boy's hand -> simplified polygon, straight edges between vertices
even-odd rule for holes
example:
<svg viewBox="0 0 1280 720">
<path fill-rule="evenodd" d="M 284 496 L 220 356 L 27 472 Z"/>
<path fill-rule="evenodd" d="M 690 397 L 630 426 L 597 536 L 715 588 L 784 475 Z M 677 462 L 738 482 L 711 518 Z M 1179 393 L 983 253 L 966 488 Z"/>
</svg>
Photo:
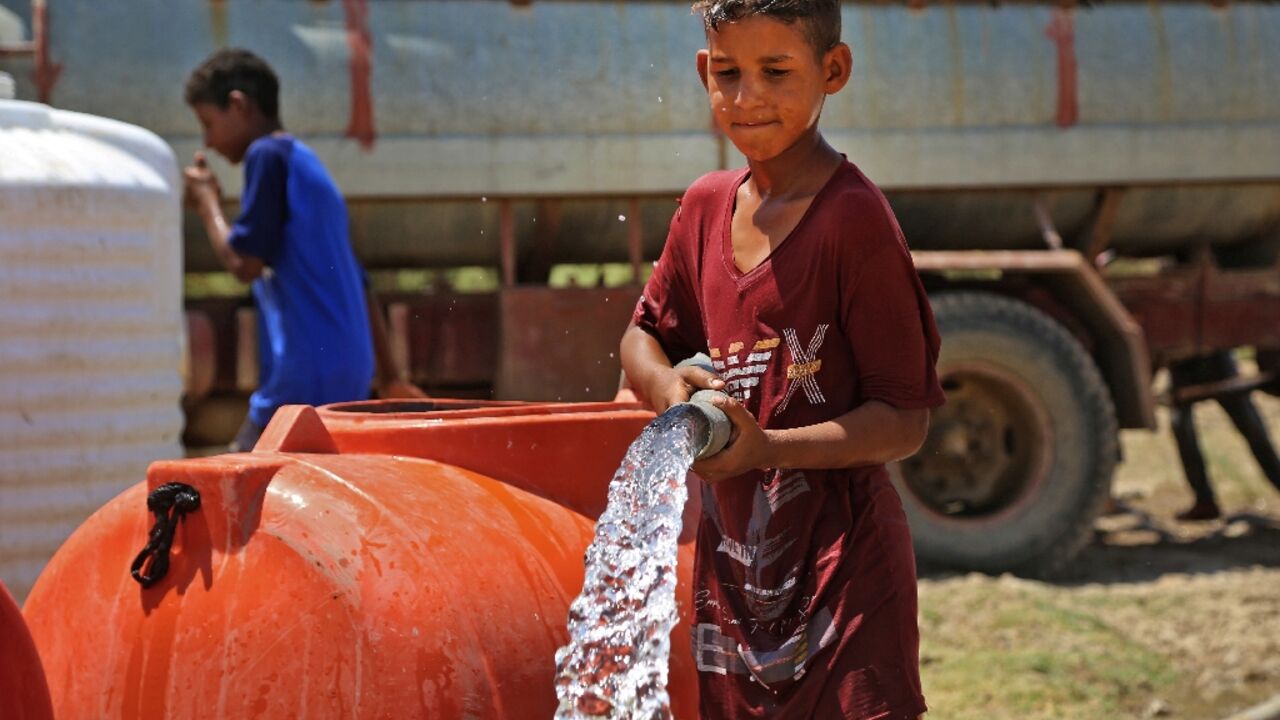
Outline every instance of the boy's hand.
<svg viewBox="0 0 1280 720">
<path fill-rule="evenodd" d="M 772 467 L 772 447 L 766 433 L 751 414 L 736 399 L 727 396 L 711 399 L 712 403 L 723 411 L 733 425 L 733 431 L 728 445 L 720 452 L 693 465 L 692 470 L 705 480 L 712 483 L 737 476 L 748 471 Z"/>
<path fill-rule="evenodd" d="M 379 398 L 384 399 L 426 399 L 430 396 L 413 383 L 407 380 L 396 379 L 381 383 L 375 390 Z"/>
<path fill-rule="evenodd" d="M 675 404 L 687 401 L 694 391 L 701 389 L 724 390 L 725 382 L 714 374 L 698 367 L 686 366 L 678 368 L 668 368 L 659 373 L 655 381 L 645 394 L 653 408 L 659 415 Z"/>
<path fill-rule="evenodd" d="M 211 201 L 216 204 L 221 203 L 222 193 L 216 175 L 208 168 L 206 156 L 203 152 L 198 151 L 194 154 L 193 165 L 184 168 L 184 184 L 185 188 L 184 197 L 186 203 L 197 207 L 204 203 Z"/>
</svg>

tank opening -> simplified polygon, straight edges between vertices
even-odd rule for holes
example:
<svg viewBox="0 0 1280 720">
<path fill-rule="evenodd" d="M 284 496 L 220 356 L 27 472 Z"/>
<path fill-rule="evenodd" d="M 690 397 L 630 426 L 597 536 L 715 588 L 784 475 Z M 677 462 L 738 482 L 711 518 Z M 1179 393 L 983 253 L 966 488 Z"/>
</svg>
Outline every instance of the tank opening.
<svg viewBox="0 0 1280 720">
<path fill-rule="evenodd" d="M 377 401 L 342 403 L 331 405 L 328 409 L 338 412 L 388 414 L 438 412 L 481 409 L 493 407 L 496 403 L 483 401 L 468 402 L 455 400 L 444 402 L 429 400 L 383 400 Z"/>
</svg>

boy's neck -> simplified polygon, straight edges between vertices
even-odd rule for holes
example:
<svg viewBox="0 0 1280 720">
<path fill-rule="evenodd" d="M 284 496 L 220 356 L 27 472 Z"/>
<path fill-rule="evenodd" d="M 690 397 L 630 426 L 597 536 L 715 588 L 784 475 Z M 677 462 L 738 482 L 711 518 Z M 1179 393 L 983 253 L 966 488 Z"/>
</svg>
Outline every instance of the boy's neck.
<svg viewBox="0 0 1280 720">
<path fill-rule="evenodd" d="M 250 128 L 250 132 L 255 140 L 259 138 L 279 132 L 283 132 L 284 128 L 281 121 L 277 118 L 268 118 L 259 114 L 253 121 Z"/>
<path fill-rule="evenodd" d="M 810 195 L 817 192 L 843 160 L 842 156 L 828 144 L 815 127 L 781 154 L 766 161 L 748 161 L 750 180 L 762 199 L 779 199 L 791 196 Z"/>
</svg>

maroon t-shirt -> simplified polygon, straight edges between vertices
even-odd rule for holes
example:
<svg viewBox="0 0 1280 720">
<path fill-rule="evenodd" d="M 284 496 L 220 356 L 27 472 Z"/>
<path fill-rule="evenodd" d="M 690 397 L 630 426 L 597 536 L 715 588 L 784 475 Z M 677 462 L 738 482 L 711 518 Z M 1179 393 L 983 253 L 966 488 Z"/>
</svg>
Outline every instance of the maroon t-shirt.
<svg viewBox="0 0 1280 720">
<path fill-rule="evenodd" d="M 915 564 L 904 512 L 883 465 L 847 469 L 755 471 L 705 487 L 696 558 L 694 651 L 698 666 L 704 718 L 913 718 L 925 710 L 919 683 Z M 731 223 L 737 189 L 749 174 L 746 170 L 709 173 L 689 187 L 673 220 L 667 244 L 634 314 L 636 324 L 657 339 L 672 362 L 707 351 L 728 388 L 766 429 L 800 427 L 831 420 L 873 399 L 900 408 L 929 408 L 944 402 L 934 368 L 940 342 L 931 311 L 898 224 L 881 192 L 847 161 L 821 190 L 796 228 L 759 266 L 743 274 L 733 263 Z"/>
</svg>

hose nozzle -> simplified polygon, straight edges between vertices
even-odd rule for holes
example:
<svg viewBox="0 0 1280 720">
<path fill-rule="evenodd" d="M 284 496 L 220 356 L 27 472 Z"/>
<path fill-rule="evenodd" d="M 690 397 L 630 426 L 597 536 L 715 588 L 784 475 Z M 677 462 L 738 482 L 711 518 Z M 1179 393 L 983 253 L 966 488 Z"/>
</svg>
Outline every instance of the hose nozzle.
<svg viewBox="0 0 1280 720">
<path fill-rule="evenodd" d="M 720 390 L 702 389 L 692 394 L 688 401 L 678 404 L 691 407 L 703 415 L 708 422 L 708 432 L 697 456 L 699 460 L 710 457 L 721 451 L 729 442 L 732 431 L 732 424 L 724 411 L 712 404 L 712 398 L 729 396 Z M 699 367 L 711 373 L 716 374 L 710 358 L 701 352 L 678 363 L 677 368 L 690 366 Z"/>
</svg>

